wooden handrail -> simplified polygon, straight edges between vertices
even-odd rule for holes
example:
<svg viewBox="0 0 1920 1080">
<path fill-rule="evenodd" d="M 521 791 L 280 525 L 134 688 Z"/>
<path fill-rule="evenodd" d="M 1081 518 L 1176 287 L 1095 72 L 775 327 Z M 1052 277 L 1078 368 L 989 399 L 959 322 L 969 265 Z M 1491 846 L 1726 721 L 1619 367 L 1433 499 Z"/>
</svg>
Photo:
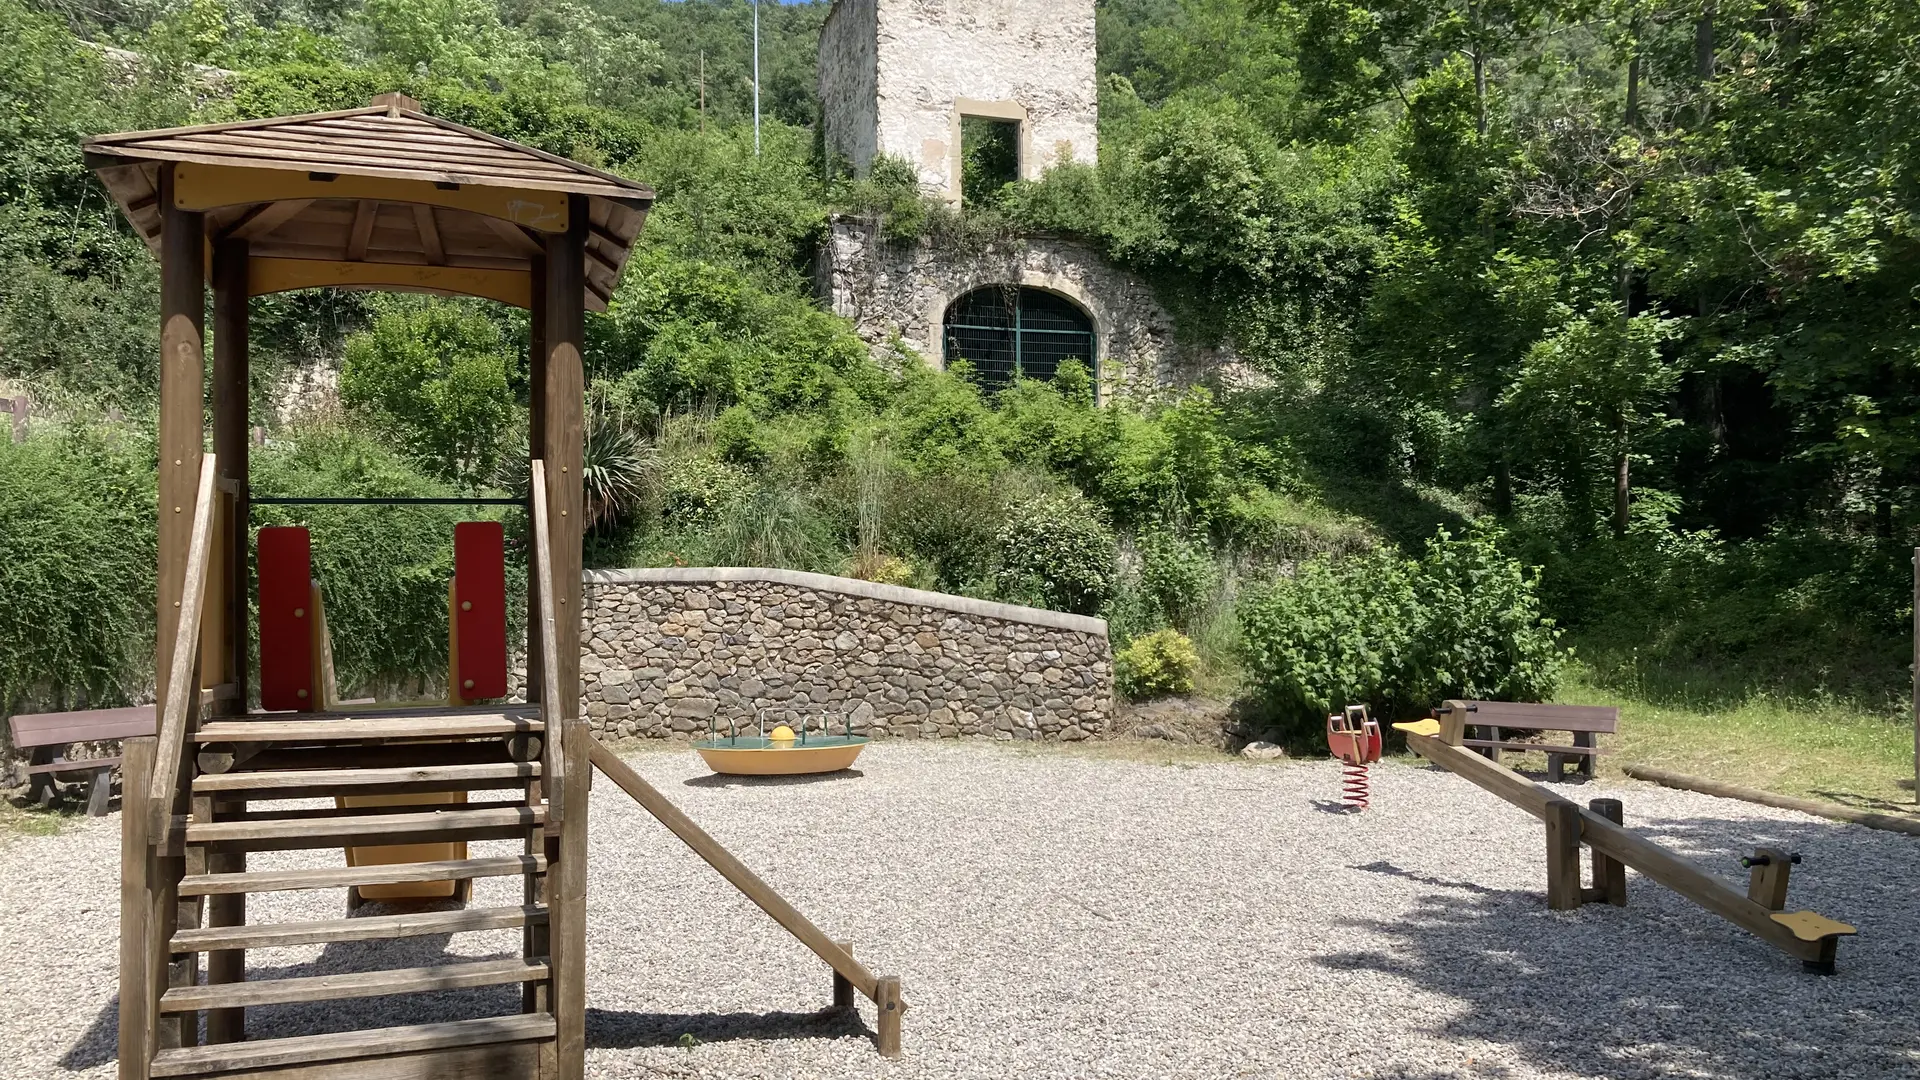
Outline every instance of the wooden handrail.
<svg viewBox="0 0 1920 1080">
<path fill-rule="evenodd" d="M 552 587 L 552 560 L 544 462 L 534 458 L 530 464 L 530 497 L 533 521 L 535 565 L 538 583 L 540 640 L 542 663 L 541 706 L 545 729 L 542 756 L 542 784 L 547 794 L 549 822 L 556 825 L 564 820 L 564 756 L 562 745 L 563 718 L 557 708 L 561 697 L 557 675 L 558 639 Z"/>
<path fill-rule="evenodd" d="M 589 760 L 739 890 L 864 995 L 878 1004 L 881 980 L 757 876 L 614 753 L 596 740 L 588 740 Z"/>
<path fill-rule="evenodd" d="M 148 795 L 152 839 L 163 843 L 170 835 L 173 809 L 180 787 L 189 713 L 199 680 L 197 659 L 207 582 L 214 516 L 214 497 L 217 490 L 216 456 L 209 452 L 203 455 L 190 539 L 171 656 L 167 697 L 162 705 L 154 765 Z"/>
</svg>

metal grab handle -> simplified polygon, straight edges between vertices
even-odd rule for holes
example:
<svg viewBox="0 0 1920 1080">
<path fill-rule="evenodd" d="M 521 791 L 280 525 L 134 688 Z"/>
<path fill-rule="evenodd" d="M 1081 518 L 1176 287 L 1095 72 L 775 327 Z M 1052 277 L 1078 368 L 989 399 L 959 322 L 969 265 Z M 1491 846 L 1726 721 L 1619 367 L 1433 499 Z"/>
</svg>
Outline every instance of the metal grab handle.
<svg viewBox="0 0 1920 1080">
<path fill-rule="evenodd" d="M 1754 867 L 1770 865 L 1773 861 L 1772 857 L 1767 855 L 1743 856 L 1738 862 L 1743 869 L 1750 869 Z M 1786 858 L 1790 864 L 1797 865 L 1802 862 L 1802 856 L 1798 853 L 1793 853 Z"/>
</svg>

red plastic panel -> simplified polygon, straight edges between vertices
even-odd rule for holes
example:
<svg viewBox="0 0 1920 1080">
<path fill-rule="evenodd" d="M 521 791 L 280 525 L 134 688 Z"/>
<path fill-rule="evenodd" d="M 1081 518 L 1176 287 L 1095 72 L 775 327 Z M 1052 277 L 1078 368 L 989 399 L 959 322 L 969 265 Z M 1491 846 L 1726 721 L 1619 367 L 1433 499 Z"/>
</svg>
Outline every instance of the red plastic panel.
<svg viewBox="0 0 1920 1080">
<path fill-rule="evenodd" d="M 459 697 L 468 700 L 505 697 L 508 693 L 506 604 L 503 525 L 498 522 L 465 522 L 456 524 L 454 543 L 456 609 L 460 687 L 455 688 Z"/>
<path fill-rule="evenodd" d="M 260 680 L 262 708 L 269 711 L 315 709 L 313 678 L 311 590 L 311 557 L 309 532 L 305 527 L 263 527 L 258 531 L 257 550 L 261 673 Z"/>
</svg>

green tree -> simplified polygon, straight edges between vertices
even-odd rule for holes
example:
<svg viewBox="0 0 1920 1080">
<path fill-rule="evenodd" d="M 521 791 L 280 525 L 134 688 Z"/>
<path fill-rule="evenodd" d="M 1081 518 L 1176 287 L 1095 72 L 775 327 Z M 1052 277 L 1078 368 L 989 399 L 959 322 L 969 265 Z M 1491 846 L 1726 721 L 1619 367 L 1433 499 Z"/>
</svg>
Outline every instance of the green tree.
<svg viewBox="0 0 1920 1080">
<path fill-rule="evenodd" d="M 339 379 L 343 403 L 386 428 L 395 443 L 443 479 L 475 487 L 491 476 L 497 464 L 512 402 L 506 378 L 511 359 L 497 324 L 467 304 L 431 301 L 398 304 L 376 317 L 367 330 L 349 337 Z"/>
</svg>

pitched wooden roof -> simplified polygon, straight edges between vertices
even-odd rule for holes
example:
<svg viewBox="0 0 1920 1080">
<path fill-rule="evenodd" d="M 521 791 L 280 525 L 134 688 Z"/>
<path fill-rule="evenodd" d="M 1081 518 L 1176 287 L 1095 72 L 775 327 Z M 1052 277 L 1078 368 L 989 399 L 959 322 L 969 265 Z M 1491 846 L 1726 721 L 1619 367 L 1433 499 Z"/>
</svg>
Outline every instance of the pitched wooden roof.
<svg viewBox="0 0 1920 1080">
<path fill-rule="evenodd" d="M 427 114 L 404 95 L 383 95 L 364 109 L 101 136 L 84 144 L 89 160 L 130 221 L 157 252 L 160 240 L 159 169 L 173 162 L 176 203 L 204 213 L 209 237 L 239 237 L 251 243 L 254 294 L 318 285 L 479 295 L 527 306 L 533 264 L 544 248 L 543 234 L 567 229 L 570 196 L 583 196 L 588 217 L 585 307 L 603 311 L 652 202 L 654 191 L 640 183 Z"/>
</svg>

